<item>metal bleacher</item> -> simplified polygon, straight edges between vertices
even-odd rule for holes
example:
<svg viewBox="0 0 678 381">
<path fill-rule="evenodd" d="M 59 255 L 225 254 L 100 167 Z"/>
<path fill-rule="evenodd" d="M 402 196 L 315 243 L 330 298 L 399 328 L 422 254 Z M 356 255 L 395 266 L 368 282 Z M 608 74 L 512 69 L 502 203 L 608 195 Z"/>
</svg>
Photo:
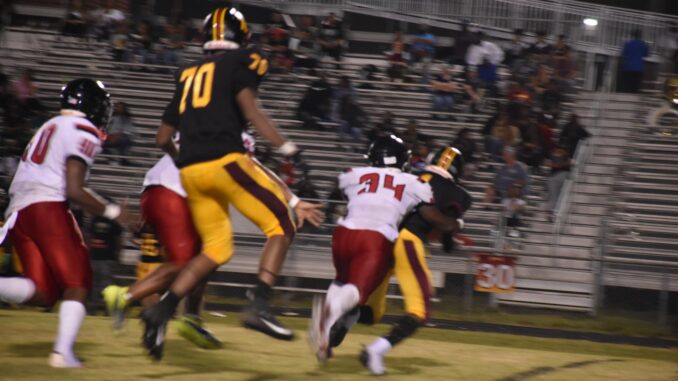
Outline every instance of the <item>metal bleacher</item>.
<svg viewBox="0 0 678 381">
<path fill-rule="evenodd" d="M 602 257 L 611 259 L 648 259 L 677 262 L 675 230 L 678 219 L 678 199 L 669 191 L 677 185 L 676 162 L 671 156 L 678 146 L 676 137 L 640 131 L 636 126 L 645 106 L 638 98 L 603 99 L 593 94 L 583 92 L 571 106 L 589 127 L 595 125 L 592 153 L 586 162 L 578 163 L 583 168 L 572 189 L 571 206 L 564 226 L 556 241 L 545 211 L 541 210 L 544 176 L 531 176 L 531 194 L 522 238 L 512 240 L 518 248 L 517 292 L 500 296 L 499 303 L 591 311 L 595 307 L 597 278 L 603 274 L 595 262 L 601 240 L 607 243 Z M 35 70 L 42 101 L 55 111 L 58 91 L 63 83 L 75 77 L 90 76 L 105 81 L 114 99 L 127 102 L 133 111 L 135 126 L 135 143 L 128 158 L 135 166 L 118 166 L 116 155 L 101 154 L 91 171 L 90 185 L 120 200 L 128 197 L 131 207 L 136 209 L 144 173 L 163 154 L 155 147 L 154 138 L 161 112 L 173 93 L 171 68 L 112 62 L 106 44 L 61 39 L 49 33 L 28 40 L 30 48 L 4 49 L 0 63 L 11 73 L 28 66 Z M 362 164 L 366 141 L 340 141 L 331 123 L 324 124 L 325 130 L 304 130 L 294 111 L 313 77 L 293 74 L 270 74 L 261 87 L 262 104 L 285 133 L 302 147 L 310 168 L 310 176 L 322 199 L 328 195 L 338 173 L 344 168 Z M 458 113 L 444 114 L 449 120 L 434 119 L 430 110 L 430 94 L 419 84 L 392 84 L 378 77 L 368 89 L 358 88 L 359 100 L 373 124 L 378 122 L 386 111 L 392 112 L 398 125 L 403 127 L 409 118 L 416 118 L 421 132 L 434 136 L 441 143 L 449 143 L 461 128 L 470 127 L 477 133 L 492 111 L 490 103 L 484 112 L 479 114 Z M 465 234 L 475 241 L 472 252 L 493 251 L 499 206 L 481 203 L 484 188 L 492 181 L 497 164 L 487 163 L 465 185 L 476 201 L 466 216 Z M 329 233 L 333 225 L 327 224 L 319 234 L 298 234 L 282 275 L 327 279 L 333 276 L 329 247 Z M 237 273 L 255 273 L 263 238 L 235 225 L 237 254 L 222 270 Z M 664 277 L 652 278 L 657 269 L 617 264 L 606 266 L 603 283 L 610 285 L 631 284 L 635 287 L 658 289 Z M 468 274 L 474 271 L 468 250 L 446 255 L 434 244 L 429 262 L 440 287 L 445 273 Z M 381 64 L 381 56 L 349 56 L 340 70 L 331 65 L 324 70 L 332 80 L 346 74 L 359 85 L 358 69 L 366 63 Z M 130 265 L 139 253 L 130 247 L 125 251 L 123 262 Z M 632 139 L 635 155 L 629 159 L 627 146 Z M 632 280 L 621 279 L 628 272 L 634 272 Z M 595 110 L 602 104 L 607 111 L 604 115 Z M 673 282 L 670 289 L 678 289 L 678 282 Z"/>
</svg>

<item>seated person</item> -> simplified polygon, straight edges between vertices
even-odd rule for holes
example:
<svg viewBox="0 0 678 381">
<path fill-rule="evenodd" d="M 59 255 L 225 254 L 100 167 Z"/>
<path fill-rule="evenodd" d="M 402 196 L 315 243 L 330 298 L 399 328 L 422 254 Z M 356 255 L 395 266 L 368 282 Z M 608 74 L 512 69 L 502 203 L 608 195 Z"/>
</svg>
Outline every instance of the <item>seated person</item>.
<svg viewBox="0 0 678 381">
<path fill-rule="evenodd" d="M 489 185 L 486 189 L 484 200 L 485 203 L 498 203 L 509 195 L 509 189 L 516 186 L 520 187 L 520 196 L 524 197 L 528 194 L 529 188 L 529 177 L 528 172 L 524 165 L 516 160 L 515 150 L 511 147 L 505 147 L 503 151 L 503 156 L 505 164 L 497 173 L 493 184 Z"/>
<path fill-rule="evenodd" d="M 433 103 L 432 107 L 435 112 L 454 112 L 454 97 L 457 91 L 457 87 L 447 65 L 442 67 L 441 73 L 435 76 L 431 83 L 431 88 L 433 92 Z M 438 119 L 438 113 L 433 116 Z"/>
<path fill-rule="evenodd" d="M 521 226 L 521 216 L 525 210 L 526 204 L 525 200 L 521 197 L 521 187 L 518 185 L 513 185 L 509 187 L 507 195 L 503 198 L 502 203 L 504 210 L 505 223 L 507 227 L 507 235 L 514 238 L 519 238 L 521 235 L 517 228 Z"/>
<path fill-rule="evenodd" d="M 470 113 L 475 113 L 479 108 L 483 98 L 485 91 L 482 87 L 479 79 L 477 69 L 470 67 L 466 71 L 466 76 L 465 81 L 463 85 L 463 96 L 465 100 L 469 102 Z"/>
</svg>

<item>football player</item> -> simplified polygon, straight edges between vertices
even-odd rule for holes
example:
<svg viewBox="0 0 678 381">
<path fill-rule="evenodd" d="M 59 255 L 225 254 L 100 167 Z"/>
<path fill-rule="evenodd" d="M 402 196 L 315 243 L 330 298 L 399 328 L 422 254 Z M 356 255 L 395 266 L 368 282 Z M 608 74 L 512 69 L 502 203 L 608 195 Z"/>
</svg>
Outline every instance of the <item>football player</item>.
<svg viewBox="0 0 678 381">
<path fill-rule="evenodd" d="M 379 338 L 365 348 L 360 355 L 360 362 L 375 375 L 381 375 L 385 373 L 383 357 L 394 346 L 413 334 L 430 316 L 430 299 L 432 291 L 431 275 L 426 262 L 426 250 L 424 244 L 431 234 L 450 234 L 450 226 L 455 230 L 463 229 L 463 215 L 471 206 L 472 198 L 466 190 L 457 184 L 458 178 L 462 175 L 463 161 L 461 153 L 454 147 L 443 147 L 428 159 L 428 163 L 419 179 L 431 186 L 435 200 L 434 206 L 450 220 L 458 221 L 456 225 L 433 220 L 420 208 L 406 217 L 401 225 L 398 238 L 395 243 L 393 253 L 393 270 L 404 298 L 406 315 L 399 319 L 388 335 Z M 372 305 L 372 318 L 376 323 L 383 315 L 388 281 L 392 275 L 388 273 L 382 286 L 371 296 L 368 305 Z M 333 338 L 336 344 L 341 338 Z"/>
<path fill-rule="evenodd" d="M 433 195 L 429 184 L 402 170 L 409 158 L 409 152 L 400 138 L 391 135 L 374 140 L 367 153 L 370 166 L 352 169 L 339 176 L 339 186 L 348 199 L 347 215 L 339 221 L 332 238 L 332 252 L 336 275 L 335 280 L 329 287 L 325 300 L 317 297 L 314 302 L 309 338 L 312 348 L 320 362 L 326 361 L 331 354 L 330 330 L 338 319 L 358 306 L 364 304 L 385 278 L 391 267 L 393 243 L 398 237 L 398 226 L 404 216 L 416 207 L 424 213 L 433 215 L 429 218 L 443 218 L 435 207 L 431 206 Z M 454 220 L 450 228 L 457 227 Z"/>
<path fill-rule="evenodd" d="M 166 290 L 183 266 L 191 259 L 200 253 L 201 243 L 191 218 L 185 192 L 181 184 L 179 171 L 169 156 L 165 155 L 146 175 L 141 200 L 141 209 L 146 229 L 141 232 L 142 238 L 141 245 L 142 253 L 141 260 L 137 267 L 137 282 L 128 288 L 111 285 L 105 289 L 103 294 L 116 328 L 121 326 L 125 311 L 132 302 L 141 301 L 145 309 L 156 303 L 153 296 Z M 184 315 L 178 323 L 178 331 L 182 337 L 205 349 L 213 349 L 221 347 L 221 342 L 209 331 L 204 328 L 200 316 L 200 312 L 205 281 L 194 289 L 188 296 Z M 318 226 L 325 216 L 319 210 L 322 206 L 299 200 L 294 208 L 300 226 L 306 221 Z M 269 171 L 254 158 L 255 139 L 244 131 L 241 136 L 246 151 L 256 165 L 267 171 Z M 290 202 L 296 197 L 282 181 L 273 173 L 268 174 L 284 191 L 286 200 Z M 162 355 L 162 345 L 151 345 L 150 355 L 156 359 L 160 359 Z M 160 253 L 158 246 L 163 248 L 165 259 Z M 145 336 L 146 341 L 154 339 Z"/>
<path fill-rule="evenodd" d="M 250 302 L 243 315 L 243 326 L 263 332 L 278 339 L 289 340 L 293 338 L 293 332 L 278 321 L 270 310 L 270 301 L 275 283 L 296 230 L 289 207 L 296 207 L 299 199 L 292 199 L 288 207 L 283 190 L 246 154 L 240 134 L 248 122 L 284 156 L 298 160 L 299 152 L 295 144 L 285 139 L 268 116 L 258 106 L 256 93 L 260 79 L 268 71 L 268 61 L 257 52 L 247 47 L 251 33 L 243 15 L 234 8 L 218 8 L 207 16 L 203 28 L 205 57 L 179 71 L 174 97 L 166 109 L 157 134 L 157 144 L 176 160 L 195 227 L 202 241 L 202 253 L 189 261 L 181 270 L 159 303 L 143 312 L 142 318 L 148 329 L 157 331 L 156 344 L 164 340 L 164 326 L 174 313 L 178 302 L 214 270 L 229 260 L 233 253 L 232 228 L 228 212 L 230 203 L 260 228 L 268 238 L 261 257 L 257 285 L 247 293 Z M 178 130 L 181 134 L 181 149 L 177 150 L 171 138 Z"/>
<path fill-rule="evenodd" d="M 52 118 L 39 128 L 25 150 L 10 187 L 10 204 L 7 211 L 7 222 L 3 230 L 9 230 L 9 236 L 20 258 L 26 278 L 0 278 L 0 299 L 11 304 L 32 302 L 50 306 L 61 299 L 57 336 L 48 362 L 52 367 L 77 368 L 82 366 L 72 349 L 86 312 L 84 304 L 93 281 L 88 253 L 83 241 L 81 233 L 66 202 L 77 203 L 83 210 L 94 215 L 99 215 L 126 225 L 132 220 L 124 205 L 106 202 L 85 186 L 88 171 L 101 147 L 110 115 L 110 98 L 102 83 L 87 79 L 76 79 L 64 86 L 61 93 L 61 115 Z"/>
</svg>

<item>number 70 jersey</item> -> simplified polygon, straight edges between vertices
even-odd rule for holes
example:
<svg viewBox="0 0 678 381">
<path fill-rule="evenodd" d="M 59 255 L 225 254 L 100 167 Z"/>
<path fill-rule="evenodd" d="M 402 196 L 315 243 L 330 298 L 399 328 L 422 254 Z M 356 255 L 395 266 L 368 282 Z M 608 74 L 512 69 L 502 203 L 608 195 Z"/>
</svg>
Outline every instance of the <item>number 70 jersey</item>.
<svg viewBox="0 0 678 381">
<path fill-rule="evenodd" d="M 391 241 L 396 241 L 398 234 L 398 227 L 404 216 L 421 203 L 433 203 L 432 191 L 429 185 L 420 181 L 417 177 L 394 168 L 361 167 L 351 169 L 339 176 L 339 186 L 348 199 L 347 215 L 339 221 L 339 225 L 350 229 L 363 230 L 371 230 L 379 232 Z"/>
</svg>

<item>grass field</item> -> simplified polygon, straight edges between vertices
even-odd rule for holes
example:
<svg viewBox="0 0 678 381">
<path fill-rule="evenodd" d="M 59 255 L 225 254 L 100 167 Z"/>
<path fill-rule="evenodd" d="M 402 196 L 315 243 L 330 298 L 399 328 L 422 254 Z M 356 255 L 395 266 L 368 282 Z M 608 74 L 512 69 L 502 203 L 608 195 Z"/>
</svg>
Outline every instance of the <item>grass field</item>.
<svg viewBox="0 0 678 381">
<path fill-rule="evenodd" d="M 276 341 L 258 333 L 240 328 L 237 314 L 229 314 L 226 318 L 209 317 L 208 325 L 225 343 L 225 348 L 214 351 L 204 351 L 179 338 L 173 330 L 169 331 L 165 358 L 162 363 L 153 363 L 143 355 L 139 343 L 141 327 L 133 318 L 122 333 L 113 334 L 110 329 L 110 321 L 103 317 L 87 317 L 76 350 L 86 363 L 86 369 L 72 370 L 51 369 L 46 363 L 56 325 L 56 314 L 25 310 L 0 310 L 0 380 L 75 380 L 79 381 L 100 380 L 131 381 L 136 380 L 232 380 L 236 381 L 297 380 L 331 381 L 336 380 L 365 380 L 374 379 L 358 364 L 357 356 L 361 346 L 387 330 L 387 326 L 359 327 L 351 333 L 328 365 L 319 368 L 309 351 L 305 339 L 306 319 L 292 318 L 283 320 L 298 330 L 299 338 L 292 343 Z M 499 381 L 594 380 L 678 380 L 678 348 L 660 349 L 569 340 L 533 338 L 512 335 L 454 331 L 427 328 L 420 331 L 415 338 L 392 351 L 387 358 L 388 380 L 495 380 Z"/>
</svg>

